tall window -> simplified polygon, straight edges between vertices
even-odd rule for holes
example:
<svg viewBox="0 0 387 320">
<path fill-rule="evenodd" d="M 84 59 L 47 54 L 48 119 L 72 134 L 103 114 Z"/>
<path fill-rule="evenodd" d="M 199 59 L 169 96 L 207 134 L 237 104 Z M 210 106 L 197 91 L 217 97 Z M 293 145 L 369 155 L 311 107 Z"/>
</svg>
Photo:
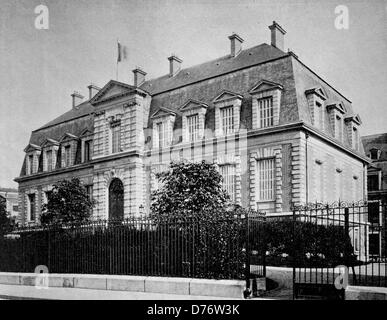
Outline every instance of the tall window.
<svg viewBox="0 0 387 320">
<path fill-rule="evenodd" d="M 93 191 L 93 185 L 87 185 L 85 186 L 87 195 L 90 201 L 91 199 L 92 201 Z"/>
<path fill-rule="evenodd" d="M 161 148 L 167 145 L 168 139 L 168 137 L 167 124 L 163 122 L 160 122 L 156 124 L 156 128 L 158 136 L 158 147 Z"/>
<path fill-rule="evenodd" d="M 359 139 L 358 132 L 357 128 L 353 127 L 353 137 L 354 143 L 353 145 L 355 150 L 358 150 L 359 148 Z"/>
<path fill-rule="evenodd" d="M 343 126 L 342 119 L 338 116 L 336 116 L 336 128 L 337 132 L 336 134 L 336 138 L 341 141 L 343 140 Z"/>
<path fill-rule="evenodd" d="M 374 174 L 372 175 L 368 175 L 367 179 L 368 187 L 368 191 L 378 191 L 379 189 L 379 176 L 378 174 Z"/>
<path fill-rule="evenodd" d="M 223 178 L 223 186 L 224 190 L 228 193 L 232 201 L 235 201 L 235 180 L 236 182 L 235 175 L 235 165 L 232 165 L 228 164 L 226 165 L 222 165 L 218 168 L 220 168 L 220 172 Z"/>
<path fill-rule="evenodd" d="M 233 106 L 228 106 L 230 107 L 227 107 L 220 109 L 222 125 L 222 128 L 223 134 L 227 134 L 235 132 L 234 131 L 234 110 Z"/>
<path fill-rule="evenodd" d="M 36 217 L 35 199 L 35 194 L 30 194 L 28 195 L 29 203 L 29 220 L 31 221 L 35 221 Z"/>
<path fill-rule="evenodd" d="M 48 150 L 47 152 L 46 150 L 46 157 L 47 167 L 47 171 L 51 171 L 52 170 L 53 162 L 52 164 L 53 160 L 52 155 L 52 150 Z"/>
<path fill-rule="evenodd" d="M 65 146 L 64 151 L 64 159 L 65 167 L 69 167 L 71 165 L 70 161 L 71 157 L 71 146 L 69 145 L 67 146 Z"/>
<path fill-rule="evenodd" d="M 112 126 L 112 153 L 116 153 L 121 151 L 121 127 L 120 123 L 118 123 L 113 125 Z"/>
<path fill-rule="evenodd" d="M 199 115 L 197 114 L 195 115 L 187 116 L 188 137 L 188 140 L 192 142 L 197 141 L 199 138 Z"/>
<path fill-rule="evenodd" d="M 84 162 L 87 162 L 91 160 L 91 145 L 92 141 L 90 140 L 88 140 L 84 142 Z"/>
<path fill-rule="evenodd" d="M 267 159 L 257 160 L 257 172 L 256 170 L 257 177 L 256 182 L 257 180 L 257 201 L 270 201 L 274 200 L 275 176 L 274 178 L 275 161 L 274 157 L 271 159 Z"/>
<path fill-rule="evenodd" d="M 268 127 L 273 126 L 274 122 L 273 102 L 272 97 L 267 97 L 269 98 L 265 98 L 258 100 L 258 104 L 260 119 L 260 128 Z"/>
<path fill-rule="evenodd" d="M 322 107 L 321 103 L 317 102 L 316 101 L 316 106 L 314 116 L 314 125 L 319 128 L 322 128 Z"/>
<path fill-rule="evenodd" d="M 33 170 L 33 155 L 29 155 L 28 158 L 28 162 L 29 174 L 33 174 L 34 173 Z"/>
<path fill-rule="evenodd" d="M 370 156 L 372 160 L 378 160 L 380 155 L 380 151 L 377 149 L 371 149 L 370 152 Z"/>
</svg>

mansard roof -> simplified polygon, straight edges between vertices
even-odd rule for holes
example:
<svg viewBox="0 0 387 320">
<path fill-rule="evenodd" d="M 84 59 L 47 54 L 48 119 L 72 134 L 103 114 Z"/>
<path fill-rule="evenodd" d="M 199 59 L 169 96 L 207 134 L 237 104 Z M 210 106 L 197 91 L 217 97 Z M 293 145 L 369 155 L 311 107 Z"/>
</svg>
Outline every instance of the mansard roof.
<svg viewBox="0 0 387 320">
<path fill-rule="evenodd" d="M 381 151 L 380 155 L 379 160 L 387 160 L 387 133 L 382 133 L 380 134 L 376 134 L 364 136 L 361 138 L 364 149 L 366 153 L 373 149 L 377 149 Z"/>
</svg>

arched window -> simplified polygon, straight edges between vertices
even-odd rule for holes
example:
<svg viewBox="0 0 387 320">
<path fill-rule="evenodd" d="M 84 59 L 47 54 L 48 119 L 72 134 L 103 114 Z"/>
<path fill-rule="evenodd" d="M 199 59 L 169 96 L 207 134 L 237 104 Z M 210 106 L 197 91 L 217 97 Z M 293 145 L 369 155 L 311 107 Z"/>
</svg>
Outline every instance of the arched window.
<svg viewBox="0 0 387 320">
<path fill-rule="evenodd" d="M 117 178 L 114 178 L 111 182 L 109 188 L 109 219 L 120 220 L 124 219 L 124 188 L 123 184 L 121 180 Z"/>
</svg>

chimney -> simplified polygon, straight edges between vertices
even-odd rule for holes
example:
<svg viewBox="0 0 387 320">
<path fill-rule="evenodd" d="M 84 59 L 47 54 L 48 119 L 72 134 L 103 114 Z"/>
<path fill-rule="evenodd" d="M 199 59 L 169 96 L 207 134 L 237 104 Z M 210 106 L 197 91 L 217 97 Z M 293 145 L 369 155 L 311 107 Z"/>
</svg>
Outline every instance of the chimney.
<svg viewBox="0 0 387 320">
<path fill-rule="evenodd" d="M 268 28 L 271 30 L 271 45 L 283 51 L 284 51 L 284 36 L 286 33 L 286 32 L 279 24 L 274 21 L 273 20 L 273 24 Z"/>
<path fill-rule="evenodd" d="M 170 69 L 169 76 L 172 77 L 174 76 L 180 71 L 181 67 L 182 60 L 178 58 L 175 54 L 172 54 L 168 59 L 170 63 Z"/>
<path fill-rule="evenodd" d="M 97 92 L 101 90 L 102 89 L 93 84 L 91 84 L 87 87 L 89 90 L 89 100 L 92 99 L 92 98 Z"/>
<path fill-rule="evenodd" d="M 231 49 L 231 55 L 232 57 L 236 57 L 240 52 L 242 49 L 242 44 L 244 40 L 239 36 L 237 34 L 233 33 L 232 35 L 228 37 L 230 39 Z"/>
<path fill-rule="evenodd" d="M 82 101 L 84 97 L 84 96 L 79 93 L 80 92 L 75 91 L 73 92 L 75 93 L 71 94 L 72 98 L 72 107 L 74 108 L 79 105 Z"/>
<path fill-rule="evenodd" d="M 145 77 L 147 73 L 140 68 L 141 67 L 137 67 L 133 70 L 132 71 L 134 75 L 134 85 L 135 87 L 139 87 L 140 85 L 144 83 L 145 79 Z"/>
</svg>

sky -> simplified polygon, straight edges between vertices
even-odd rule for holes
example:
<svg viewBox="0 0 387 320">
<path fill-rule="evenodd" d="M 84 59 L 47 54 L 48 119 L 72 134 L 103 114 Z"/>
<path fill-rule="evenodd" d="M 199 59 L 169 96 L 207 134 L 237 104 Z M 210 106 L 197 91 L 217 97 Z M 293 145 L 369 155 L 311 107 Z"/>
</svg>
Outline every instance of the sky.
<svg viewBox="0 0 387 320">
<path fill-rule="evenodd" d="M 361 134 L 365 135 L 386 132 L 387 86 L 387 0 L 320 1 L 230 0 L 158 0 L 1 0 L 0 9 L 0 187 L 18 187 L 13 179 L 19 175 L 24 156 L 23 150 L 28 143 L 31 132 L 58 116 L 71 109 L 71 93 L 75 90 L 88 97 L 87 87 L 91 82 L 101 87 L 116 77 L 117 41 L 127 46 L 127 59 L 118 65 L 118 80 L 128 83 L 133 81 L 132 70 L 138 65 L 147 72 L 148 79 L 167 74 L 169 67 L 167 57 L 174 53 L 183 60 L 184 68 L 229 54 L 229 35 L 235 32 L 245 40 L 242 47 L 247 48 L 263 43 L 270 43 L 270 32 L 268 27 L 275 19 L 286 31 L 285 46 L 297 54 L 300 60 L 336 88 L 353 103 L 363 122 Z M 48 29 L 37 29 L 34 23 L 39 14 L 34 12 L 38 5 L 45 5 L 48 9 Z M 348 29 L 339 29 L 334 25 L 338 15 L 334 9 L 343 4 L 348 10 Z"/>
</svg>

